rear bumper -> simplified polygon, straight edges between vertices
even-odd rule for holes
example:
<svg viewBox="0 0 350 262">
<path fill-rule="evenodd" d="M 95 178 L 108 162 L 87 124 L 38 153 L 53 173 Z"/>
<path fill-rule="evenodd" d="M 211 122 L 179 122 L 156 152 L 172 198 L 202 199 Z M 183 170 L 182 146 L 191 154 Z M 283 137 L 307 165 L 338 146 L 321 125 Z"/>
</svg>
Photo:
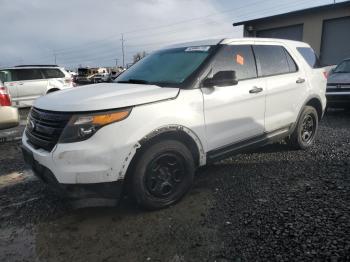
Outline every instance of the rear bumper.
<svg viewBox="0 0 350 262">
<path fill-rule="evenodd" d="M 120 180 L 112 182 L 99 183 L 79 184 L 71 184 L 59 183 L 52 171 L 34 159 L 33 153 L 24 145 L 22 145 L 22 151 L 25 162 L 33 171 L 36 177 L 37 177 L 46 184 L 54 191 L 61 196 L 73 199 L 92 198 L 103 198 L 120 199 L 123 192 L 123 180 Z"/>
<path fill-rule="evenodd" d="M 330 107 L 350 107 L 350 93 L 343 94 L 335 93 L 326 93 L 327 101 L 327 106 Z"/>
<path fill-rule="evenodd" d="M 17 126 L 19 123 L 19 118 L 18 109 L 14 107 L 6 106 L 0 106 L 0 129 L 12 128 L 13 127 Z"/>
</svg>

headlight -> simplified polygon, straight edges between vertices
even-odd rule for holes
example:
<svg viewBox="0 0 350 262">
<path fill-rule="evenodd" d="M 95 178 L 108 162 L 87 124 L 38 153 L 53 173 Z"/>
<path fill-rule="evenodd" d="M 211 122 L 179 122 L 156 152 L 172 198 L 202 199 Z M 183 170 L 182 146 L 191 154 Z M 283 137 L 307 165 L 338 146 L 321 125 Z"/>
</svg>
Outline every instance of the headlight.
<svg viewBox="0 0 350 262">
<path fill-rule="evenodd" d="M 61 143 L 69 143 L 82 141 L 87 139 L 94 135 L 100 128 L 109 124 L 117 122 L 123 120 L 128 117 L 131 111 L 131 108 L 127 109 L 116 111 L 111 111 L 95 113 L 87 114 L 73 115 L 72 117 L 63 131 L 59 141 Z"/>
</svg>

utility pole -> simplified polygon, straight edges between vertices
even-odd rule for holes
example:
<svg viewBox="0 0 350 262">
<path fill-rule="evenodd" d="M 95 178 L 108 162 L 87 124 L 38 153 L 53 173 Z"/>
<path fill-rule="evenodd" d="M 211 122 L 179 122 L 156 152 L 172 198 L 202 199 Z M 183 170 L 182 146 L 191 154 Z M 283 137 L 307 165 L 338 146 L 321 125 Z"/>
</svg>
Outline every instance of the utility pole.
<svg viewBox="0 0 350 262">
<path fill-rule="evenodd" d="M 117 64 L 115 64 L 117 68 L 118 64 L 118 59 L 115 59 L 116 63 Z"/>
<path fill-rule="evenodd" d="M 123 65 L 123 69 L 125 66 L 125 59 L 124 44 L 124 40 L 125 42 L 123 34 L 121 34 L 122 36 L 121 40 L 122 44 L 122 55 Z"/>
<path fill-rule="evenodd" d="M 56 53 L 52 54 L 54 55 L 54 65 L 56 65 L 56 62 L 57 58 Z"/>
</svg>

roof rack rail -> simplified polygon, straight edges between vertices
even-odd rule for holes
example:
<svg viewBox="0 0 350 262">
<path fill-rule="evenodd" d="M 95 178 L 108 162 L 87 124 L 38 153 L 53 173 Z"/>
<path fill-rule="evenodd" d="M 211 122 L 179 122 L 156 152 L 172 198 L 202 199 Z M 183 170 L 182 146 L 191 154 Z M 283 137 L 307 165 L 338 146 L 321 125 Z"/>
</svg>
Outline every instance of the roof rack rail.
<svg viewBox="0 0 350 262">
<path fill-rule="evenodd" d="M 17 67 L 58 67 L 58 65 L 16 65 L 18 66 L 14 66 Z"/>
</svg>

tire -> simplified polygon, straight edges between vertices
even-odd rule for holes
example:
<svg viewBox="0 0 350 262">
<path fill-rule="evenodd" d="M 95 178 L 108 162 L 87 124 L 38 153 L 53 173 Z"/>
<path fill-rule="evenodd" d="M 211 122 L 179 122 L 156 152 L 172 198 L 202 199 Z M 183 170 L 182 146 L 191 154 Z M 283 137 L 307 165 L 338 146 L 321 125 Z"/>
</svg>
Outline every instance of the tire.
<svg viewBox="0 0 350 262">
<path fill-rule="evenodd" d="M 147 146 L 137 157 L 133 170 L 130 187 L 132 196 L 141 207 L 150 210 L 161 209 L 170 206 L 178 201 L 188 192 L 192 185 L 195 171 L 195 166 L 193 157 L 189 149 L 182 143 L 175 140 L 163 140 Z"/>
<path fill-rule="evenodd" d="M 293 132 L 290 136 L 286 141 L 288 145 L 295 149 L 300 149 L 304 150 L 310 147 L 313 143 L 315 139 L 317 133 L 318 127 L 318 116 L 317 112 L 315 108 L 310 106 L 305 106 L 299 118 L 296 126 Z"/>
</svg>

